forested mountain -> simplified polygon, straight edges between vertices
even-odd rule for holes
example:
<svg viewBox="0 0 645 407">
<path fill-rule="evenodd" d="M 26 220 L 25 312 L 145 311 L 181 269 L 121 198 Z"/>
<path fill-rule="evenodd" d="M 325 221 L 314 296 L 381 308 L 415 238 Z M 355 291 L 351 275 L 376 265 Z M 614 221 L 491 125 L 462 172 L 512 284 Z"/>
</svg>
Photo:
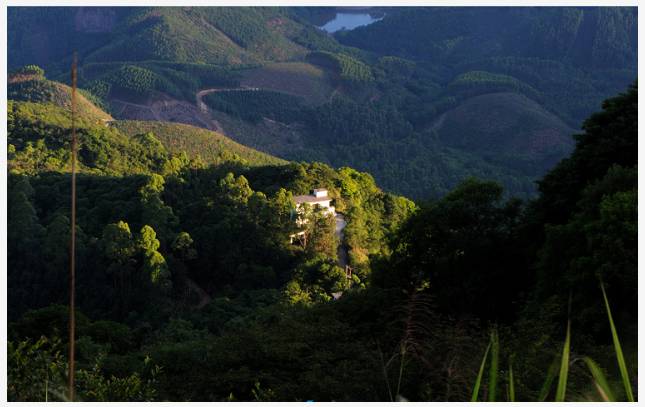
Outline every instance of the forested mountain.
<svg viewBox="0 0 645 407">
<path fill-rule="evenodd" d="M 637 60 L 637 10 L 630 8 L 551 8 L 505 7 L 501 8 L 437 8 L 403 9 L 376 23 L 336 35 L 342 43 L 369 50 L 381 55 L 392 55 L 422 63 L 440 75 L 445 73 L 461 81 L 460 87 L 471 89 L 484 86 L 514 86 L 563 117 L 570 125 L 578 127 L 583 119 L 599 107 L 597 97 L 608 90 L 614 94 L 634 79 Z M 479 76 L 459 76 L 481 71 Z"/>
<path fill-rule="evenodd" d="M 243 146 L 217 133 L 187 125 L 163 122 L 136 122 L 115 120 L 83 95 L 93 96 L 81 89 L 77 105 L 81 142 L 81 170 L 91 170 L 119 174 L 136 172 L 163 171 L 164 166 L 169 166 L 175 170 L 180 159 L 185 165 L 192 160 L 196 166 L 227 161 L 239 161 L 247 165 L 283 164 L 285 161 Z M 71 90 L 68 86 L 46 79 L 43 69 L 33 66 L 22 69 L 20 73 L 10 74 L 8 91 L 9 99 L 8 113 L 9 151 L 17 157 L 14 165 L 29 173 L 45 170 L 69 170 L 69 142 L 61 138 L 70 126 Z"/>
<path fill-rule="evenodd" d="M 441 199 L 419 205 L 379 190 L 371 176 L 346 167 L 334 169 L 322 163 L 274 165 L 269 161 L 244 160 L 225 150 L 208 167 L 201 159 L 187 157 L 207 135 L 194 139 L 189 127 L 162 123 L 126 122 L 108 126 L 79 121 L 81 173 L 78 178 L 77 269 L 77 395 L 85 401 L 148 400 L 207 401 L 242 400 L 401 400 L 461 401 L 470 399 L 490 330 L 493 355 L 478 398 L 493 400 L 550 400 L 562 397 L 554 382 L 568 318 L 577 359 L 571 363 L 566 387 L 566 400 L 629 400 L 637 376 L 636 271 L 636 197 L 637 93 L 635 85 L 627 93 L 606 101 L 603 110 L 586 120 L 573 152 L 542 179 L 538 199 L 528 202 L 506 198 L 500 184 L 469 178 Z M 65 399 L 67 266 L 69 261 L 69 110 L 50 101 L 9 101 L 8 276 L 9 295 L 8 394 L 9 400 Z M 344 234 L 336 235 L 334 222 L 318 210 L 306 212 L 307 244 L 290 244 L 290 235 L 297 229 L 293 196 L 326 186 L 337 210 L 346 216 Z M 627 371 L 617 369 L 600 283 L 605 287 L 626 360 Z M 339 267 L 340 251 L 345 251 L 351 274 Z M 580 361 L 605 369 L 588 371 Z M 500 390 L 513 384 L 513 396 Z"/>
<path fill-rule="evenodd" d="M 99 7 L 83 8 L 58 7 L 54 10 L 43 8 L 12 8 L 10 12 L 12 44 L 21 44 L 26 48 L 11 47 L 10 56 L 18 66 L 29 61 L 42 64 L 50 64 L 58 58 L 69 57 L 69 50 L 76 49 L 83 55 L 83 60 L 89 62 L 144 61 L 153 60 L 190 63 L 227 64 L 242 64 L 255 63 L 265 60 L 286 60 L 304 50 L 286 37 L 301 28 L 281 10 L 273 8 L 202 7 L 114 8 Z M 49 55 L 43 55 L 40 48 L 48 48 L 56 43 Z M 55 27 L 48 24 L 57 20 L 63 22 Z M 29 31 L 22 31 L 21 26 L 34 27 Z"/>
<path fill-rule="evenodd" d="M 140 340 L 170 322 L 182 330 L 206 324 L 223 333 L 228 313 L 254 318 L 259 304 L 280 312 L 293 307 L 306 309 L 350 288 L 364 288 L 371 271 L 370 256 L 387 253 L 387 239 L 416 207 L 410 200 L 381 192 L 370 175 L 346 167 L 336 170 L 319 163 L 288 163 L 242 146 L 215 133 L 180 124 L 105 120 L 109 115 L 82 98 L 82 113 L 77 121 L 79 140 L 79 165 L 77 215 L 77 253 L 79 324 L 79 396 L 85 400 L 144 400 L 156 398 L 199 399 L 212 398 L 194 390 L 159 394 L 160 369 L 140 358 L 134 347 L 146 346 Z M 45 394 L 54 399 L 65 398 L 58 379 L 65 363 L 57 351 L 66 315 L 59 305 L 66 302 L 66 266 L 69 260 L 70 122 L 67 88 L 44 78 L 44 71 L 31 67 L 21 70 L 28 78 L 12 77 L 11 94 L 20 94 L 20 100 L 9 100 L 8 133 L 9 153 L 9 254 L 10 317 L 14 340 L 46 338 L 36 342 L 9 342 L 9 352 L 14 358 L 10 399 L 31 400 Z M 337 210 L 343 212 L 346 225 L 339 237 L 334 221 L 316 209 L 298 216 L 292 197 L 322 186 L 327 188 Z M 297 229 L 299 216 L 305 216 L 307 239 L 304 244 L 292 244 L 290 237 Z M 244 399 L 259 389 L 251 385 L 226 391 Z M 57 378 L 44 389 L 30 378 L 43 373 Z M 339 252 L 352 269 L 349 275 L 339 264 Z M 49 361 L 42 366 L 31 357 L 37 354 Z M 203 312 L 203 322 L 184 319 Z"/>
<path fill-rule="evenodd" d="M 341 42 L 382 54 L 393 55 L 418 61 L 438 60 L 461 64 L 464 60 L 484 59 L 504 54 L 527 58 L 539 58 L 549 60 L 566 60 L 575 66 L 587 66 L 595 68 L 613 68 L 618 69 L 634 65 L 637 61 L 637 30 L 636 9 L 621 7 L 554 8 L 544 7 L 471 7 L 460 8 L 438 7 L 396 9 L 389 17 L 371 25 L 340 33 Z M 422 36 L 425 41 L 418 41 Z"/>
<path fill-rule="evenodd" d="M 79 55 L 77 106 L 78 161 L 76 183 L 76 401 L 633 401 L 638 399 L 637 226 L 638 91 L 636 79 L 636 9 L 626 8 L 378 8 L 382 19 L 364 27 L 327 34 L 318 28 L 344 8 L 239 8 L 235 7 L 63 8 L 10 7 L 9 12 L 7 247 L 8 321 L 7 394 L 10 401 L 67 401 L 71 181 L 71 95 L 69 66 L 75 50 Z M 316 188 L 327 188 L 334 216 L 321 206 L 296 205 Z"/>
<path fill-rule="evenodd" d="M 371 173 L 384 188 L 416 198 L 440 197 L 468 176 L 483 176 L 500 181 L 513 194 L 527 197 L 536 194 L 535 181 L 573 148 L 570 136 L 603 99 L 622 90 L 636 79 L 636 9 L 629 8 L 379 8 L 385 17 L 370 25 L 329 35 L 314 26 L 334 17 L 342 8 L 189 7 L 183 8 L 9 8 L 9 68 L 38 63 L 46 68 L 54 80 L 67 81 L 72 50 L 80 52 L 80 85 L 96 96 L 116 118 L 176 121 L 218 130 L 246 145 L 289 160 L 317 160 L 336 166 L 348 165 Z M 217 125 L 211 123 L 194 103 L 198 90 L 258 88 L 264 93 L 212 93 L 205 101 Z"/>
</svg>

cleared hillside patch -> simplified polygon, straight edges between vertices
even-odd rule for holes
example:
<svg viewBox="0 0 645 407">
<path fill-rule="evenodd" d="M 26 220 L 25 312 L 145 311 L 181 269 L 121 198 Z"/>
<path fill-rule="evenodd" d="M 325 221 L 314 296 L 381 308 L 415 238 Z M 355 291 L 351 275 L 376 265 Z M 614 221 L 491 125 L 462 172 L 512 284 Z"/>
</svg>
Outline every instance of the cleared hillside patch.
<svg viewBox="0 0 645 407">
<path fill-rule="evenodd" d="M 267 65 L 260 68 L 248 70 L 243 72 L 242 86 L 259 88 L 281 92 L 303 97 L 307 103 L 314 104 L 321 104 L 328 100 L 334 90 L 333 79 L 330 74 L 321 68 L 308 63 L 298 62 L 291 62 L 287 63 L 276 63 Z"/>
</svg>

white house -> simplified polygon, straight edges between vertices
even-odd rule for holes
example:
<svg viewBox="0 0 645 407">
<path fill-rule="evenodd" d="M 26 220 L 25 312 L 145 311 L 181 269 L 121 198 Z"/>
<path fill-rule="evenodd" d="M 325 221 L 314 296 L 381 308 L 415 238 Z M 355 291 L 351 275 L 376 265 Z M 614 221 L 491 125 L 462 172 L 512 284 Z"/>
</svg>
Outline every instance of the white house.
<svg viewBox="0 0 645 407">
<path fill-rule="evenodd" d="M 314 189 L 310 195 L 299 195 L 294 197 L 294 201 L 296 205 L 296 212 L 302 213 L 303 209 L 303 205 L 315 205 L 325 209 L 326 214 L 333 216 L 336 216 L 335 207 L 330 204 L 332 200 L 328 195 L 327 189 L 323 188 L 317 188 L 319 189 Z M 290 236 L 292 243 L 296 237 L 301 237 L 306 232 L 302 231 Z M 297 226 L 302 226 L 303 220 L 299 217 L 296 221 Z"/>
<path fill-rule="evenodd" d="M 335 215 L 335 208 L 331 204 L 331 199 L 328 195 L 328 189 L 320 188 L 318 189 L 314 189 L 312 194 L 308 195 L 299 195 L 294 197 L 294 202 L 295 200 L 297 210 L 301 208 L 303 204 L 312 205 L 316 205 L 327 209 L 325 211 L 332 215 Z"/>
</svg>

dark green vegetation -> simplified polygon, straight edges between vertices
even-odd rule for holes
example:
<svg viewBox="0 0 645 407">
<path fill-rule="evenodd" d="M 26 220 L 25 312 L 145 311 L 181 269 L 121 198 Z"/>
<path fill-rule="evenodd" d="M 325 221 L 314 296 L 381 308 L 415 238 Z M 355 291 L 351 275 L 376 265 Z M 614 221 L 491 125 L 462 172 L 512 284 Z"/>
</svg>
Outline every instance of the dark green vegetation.
<svg viewBox="0 0 645 407">
<path fill-rule="evenodd" d="M 246 64 L 276 59 L 285 60 L 303 52 L 304 48 L 289 40 L 300 28 L 296 23 L 290 20 L 284 11 L 274 8 L 223 7 L 74 8 L 70 7 L 44 8 L 15 8 L 10 10 L 12 23 L 9 29 L 13 44 L 23 44 L 26 49 L 12 48 L 10 57 L 16 65 L 22 65 L 29 61 L 42 65 L 67 56 L 68 47 L 77 47 L 85 62 L 142 61 L 168 61 L 188 63 L 227 64 Z M 60 22 L 72 22 L 50 27 L 45 25 L 55 19 Z M 51 48 L 47 55 L 41 51 L 45 48 Z M 33 27 L 32 31 L 24 31 L 24 27 Z M 54 33 L 58 35 L 54 37 L 47 36 Z"/>
<path fill-rule="evenodd" d="M 499 175 L 521 192 L 525 173 L 503 171 L 487 147 L 498 141 L 504 148 L 499 152 L 513 157 L 513 149 L 544 149 L 546 144 L 526 144 L 524 139 L 502 138 L 486 127 L 476 135 L 438 131 L 416 133 L 425 116 L 405 107 L 407 96 L 393 97 L 404 86 L 411 86 L 420 63 L 385 56 L 370 68 L 372 85 L 349 85 L 322 106 L 288 104 L 303 109 L 303 122 L 321 135 L 313 145 L 322 152 L 333 142 L 341 159 L 359 158 L 385 173 L 403 157 L 419 157 L 398 181 L 436 191 L 458 182 L 444 197 L 419 204 L 382 191 L 370 175 L 347 167 L 335 169 L 323 163 L 288 163 L 237 144 L 216 133 L 176 124 L 129 121 L 102 122 L 108 115 L 87 101 L 79 122 L 79 158 L 77 232 L 77 395 L 87 401 L 146 400 L 209 401 L 242 400 L 462 401 L 467 400 L 600 400 L 609 393 L 617 400 L 629 399 L 626 376 L 635 381 L 637 346 L 637 93 L 635 84 L 624 94 L 604 102 L 603 110 L 587 118 L 572 153 L 541 179 L 537 198 L 527 201 L 511 198 L 498 183 L 470 178 L 460 184 L 460 169 L 487 170 L 484 177 Z M 9 104 L 8 255 L 8 396 L 10 400 L 61 400 L 65 392 L 69 210 L 69 115 L 66 88 L 45 80 L 43 71 L 31 66 L 16 74 L 30 77 L 11 83 Z M 465 95 L 467 113 L 449 105 L 444 121 L 478 120 L 478 105 L 511 102 L 518 109 L 531 110 L 524 133 L 541 132 L 540 122 L 566 127 L 528 95 L 536 89 L 499 74 L 484 74 L 474 71 L 455 80 L 452 88 L 471 93 L 463 82 L 483 82 L 500 92 Z M 288 95 L 264 92 L 250 103 L 239 93 L 212 95 L 243 120 L 257 120 L 241 107 L 250 106 L 263 117 L 289 122 L 292 112 L 272 102 Z M 295 215 L 293 196 L 324 186 L 348 222 L 341 240 L 334 232 L 334 222 L 317 210 Z M 298 217 L 307 219 L 307 244 L 289 244 Z M 228 34 L 240 43 L 251 44 L 256 33 L 236 28 Z M 132 91 L 152 77 L 137 65 Z M 339 265 L 338 245 L 346 251 L 351 277 Z M 437 167 L 435 185 L 420 174 Z M 601 281 L 605 286 L 612 317 L 609 325 Z M 618 335 L 626 363 L 616 363 Z M 474 142 L 477 155 L 460 150 Z M 417 86 L 439 83 L 424 79 Z"/>
<path fill-rule="evenodd" d="M 441 8 L 405 9 L 372 25 L 339 34 L 340 41 L 344 44 L 356 46 L 384 55 L 391 55 L 408 59 L 431 69 L 438 79 L 445 74 L 437 68 L 446 67 L 451 69 L 448 87 L 456 98 L 482 93 L 512 89 L 535 99 L 576 128 L 584 118 L 598 107 L 597 97 L 607 91 L 616 92 L 635 77 L 637 23 L 635 10 L 630 8 L 519 8 Z"/>
<path fill-rule="evenodd" d="M 330 302 L 332 294 L 353 287 L 364 288 L 371 270 L 369 256 L 387 254 L 386 241 L 415 207 L 411 201 L 379 191 L 370 175 L 347 168 L 335 170 L 323 164 L 289 164 L 242 147 L 220 136 L 213 140 L 187 126 L 159 123 L 119 122 L 106 126 L 85 118 L 79 121 L 78 234 L 77 244 L 79 324 L 79 396 L 86 400 L 224 399 L 232 393 L 244 399 L 253 397 L 254 381 L 235 384 L 235 380 L 209 396 L 203 393 L 198 380 L 191 384 L 195 389 L 159 391 L 178 374 L 185 375 L 171 366 L 183 339 L 208 340 L 217 334 L 225 347 L 233 344 L 226 338 L 237 336 L 234 325 L 248 317 L 254 320 L 258 306 L 279 313 L 300 309 L 304 316 L 311 307 Z M 69 112 L 58 104 L 9 101 L 9 143 L 10 269 L 12 336 L 9 352 L 12 381 L 9 398 L 17 400 L 61 399 L 65 364 L 60 338 L 65 324 L 65 308 L 49 304 L 65 304 L 69 233 Z M 307 245 L 291 245 L 289 236 L 296 229 L 293 194 L 305 194 L 317 186 L 326 186 L 348 223 L 341 243 L 334 234 L 335 222 L 315 211 L 307 214 L 309 234 Z M 354 271 L 349 279 L 337 263 L 337 244 L 342 244 Z M 200 156 L 210 153 L 209 148 L 220 152 L 208 167 Z M 164 334 L 175 329 L 177 336 Z M 220 356 L 233 356 L 228 350 Z"/>
<path fill-rule="evenodd" d="M 194 103 L 197 90 L 211 88 L 259 87 L 271 93 L 212 95 L 208 96 L 226 135 L 260 150 L 290 160 L 314 160 L 370 172 L 383 188 L 418 199 L 441 197 L 466 178 L 473 176 L 499 181 L 512 196 L 535 197 L 537 179 L 574 148 L 571 136 L 589 114 L 598 109 L 602 100 L 623 90 L 636 79 L 636 9 L 626 8 L 383 8 L 386 17 L 373 24 L 330 36 L 312 26 L 334 16 L 333 8 L 164 7 L 160 8 L 9 8 L 9 69 L 39 63 L 57 80 L 67 81 L 72 50 L 78 50 L 81 62 L 80 85 L 120 118 L 151 118 L 144 110 L 123 111 L 123 102 L 148 105 L 171 99 Z M 186 124 L 204 122 L 179 115 Z M 163 119 L 174 120 L 176 111 Z"/>
<path fill-rule="evenodd" d="M 155 62 L 140 62 L 136 64 L 110 63 L 89 63 L 83 66 L 80 72 L 81 84 L 98 97 L 106 100 L 115 99 L 122 99 L 138 101 L 144 101 L 156 94 L 163 93 L 179 99 L 192 99 L 198 90 L 207 86 L 237 86 L 239 82 L 239 75 L 212 65 L 188 63 L 173 63 L 161 61 Z"/>
<path fill-rule="evenodd" d="M 362 83 L 368 83 L 374 80 L 370 67 L 359 60 L 343 53 L 335 53 L 324 51 L 311 52 L 307 55 L 307 59 L 313 64 L 326 67 L 339 74 L 341 80 L 348 85 L 356 85 Z"/>
<path fill-rule="evenodd" d="M 239 91 L 232 91 L 218 92 L 207 95 L 204 101 L 210 108 L 221 111 L 229 115 L 249 122 L 256 123 L 266 118 L 288 124 L 301 120 L 303 101 L 297 97 L 282 93 L 270 91 L 258 90 L 241 90 Z"/>
<path fill-rule="evenodd" d="M 433 149 L 451 147 L 453 160 L 444 158 L 443 163 L 459 161 L 469 153 L 483 160 L 485 164 L 460 165 L 457 170 L 460 180 L 469 174 L 478 175 L 490 166 L 505 174 L 518 173 L 512 180 L 497 177 L 512 193 L 531 193 L 532 183 L 558 160 L 567 154 L 572 144 L 567 140 L 572 128 L 578 128 L 585 117 L 598 108 L 600 100 L 625 88 L 636 76 L 636 16 L 634 8 L 409 8 L 392 10 L 382 21 L 350 31 L 341 31 L 335 35 L 340 43 L 373 53 L 372 66 L 376 80 L 377 95 L 389 101 L 414 128 L 406 134 L 428 147 L 438 137 L 438 146 L 420 155 L 430 161 L 437 155 Z M 419 174 L 440 174 L 439 179 L 446 179 L 441 172 L 426 163 L 425 168 L 416 168 Z M 472 111 L 479 95 L 486 95 L 495 103 L 483 102 L 478 114 Z M 395 169 L 385 168 L 380 171 L 370 168 L 377 176 L 390 169 L 397 181 L 406 177 Z M 522 95 L 531 100 L 520 101 L 496 95 L 509 92 Z M 402 155 L 410 162 L 401 166 L 401 171 L 417 161 L 414 156 Z M 422 188 L 411 184 L 404 192 L 416 196 L 415 191 Z M 446 187 L 438 186 L 431 193 L 446 191 Z M 483 136 L 481 132 L 495 134 L 496 139 Z M 421 180 L 426 186 L 434 178 Z M 382 180 L 389 187 L 388 176 Z M 390 136 L 387 143 L 395 143 Z M 449 187 L 455 183 L 444 183 Z"/>
</svg>

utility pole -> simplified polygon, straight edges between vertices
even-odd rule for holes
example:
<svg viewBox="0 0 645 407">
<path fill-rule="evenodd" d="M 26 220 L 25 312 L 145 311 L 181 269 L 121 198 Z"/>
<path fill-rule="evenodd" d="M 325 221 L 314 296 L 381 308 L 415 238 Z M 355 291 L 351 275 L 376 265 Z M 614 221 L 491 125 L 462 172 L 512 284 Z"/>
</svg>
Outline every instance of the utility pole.
<svg viewBox="0 0 645 407">
<path fill-rule="evenodd" d="M 76 170 L 77 148 L 76 123 L 76 99 L 77 77 L 77 55 L 74 51 L 71 73 L 72 90 L 71 95 L 71 122 L 72 126 L 71 153 L 72 166 L 71 171 L 71 227 L 70 250 L 69 296 L 69 357 L 68 386 L 69 400 L 74 401 L 75 395 L 75 391 L 74 387 L 75 383 L 75 237 L 76 215 Z"/>
</svg>

